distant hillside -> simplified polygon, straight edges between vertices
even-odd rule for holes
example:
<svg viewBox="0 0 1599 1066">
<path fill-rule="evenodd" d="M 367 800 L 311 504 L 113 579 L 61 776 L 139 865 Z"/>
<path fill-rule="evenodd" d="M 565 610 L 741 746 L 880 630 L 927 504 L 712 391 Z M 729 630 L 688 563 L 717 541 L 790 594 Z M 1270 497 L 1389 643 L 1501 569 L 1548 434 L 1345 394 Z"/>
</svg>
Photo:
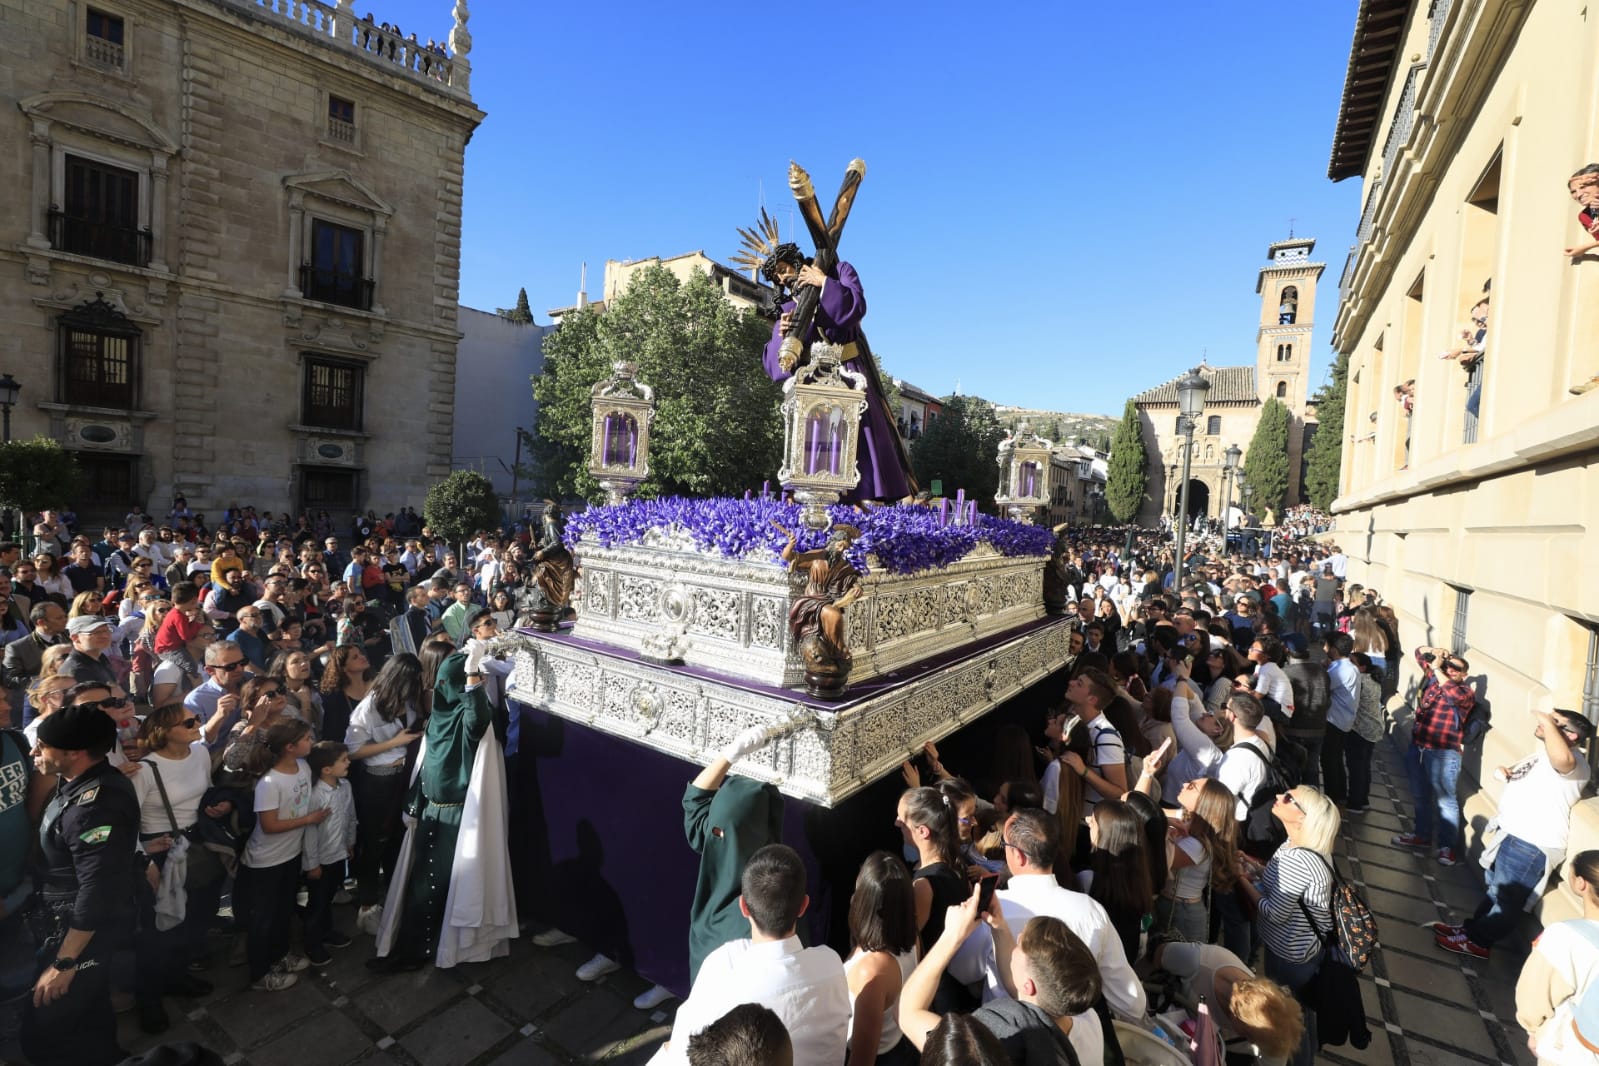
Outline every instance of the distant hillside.
<svg viewBox="0 0 1599 1066">
<path fill-rule="evenodd" d="M 1111 416 L 1032 409 L 1010 406 L 996 406 L 996 415 L 1001 424 L 1011 427 L 1026 421 L 1037 434 L 1057 443 L 1063 443 L 1067 437 L 1075 436 L 1082 442 L 1107 450 L 1119 419 Z"/>
</svg>

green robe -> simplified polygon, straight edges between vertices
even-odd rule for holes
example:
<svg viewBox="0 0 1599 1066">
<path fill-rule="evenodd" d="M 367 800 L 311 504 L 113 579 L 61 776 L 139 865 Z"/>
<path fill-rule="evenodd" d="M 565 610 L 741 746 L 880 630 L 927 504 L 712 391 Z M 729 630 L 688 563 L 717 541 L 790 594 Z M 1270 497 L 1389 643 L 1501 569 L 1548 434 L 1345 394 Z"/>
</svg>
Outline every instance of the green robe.
<svg viewBox="0 0 1599 1066">
<path fill-rule="evenodd" d="M 450 879 L 464 806 L 479 743 L 492 722 L 492 707 L 482 686 L 465 689 L 464 654 L 456 652 L 441 664 L 435 685 L 432 709 L 425 732 L 425 756 L 408 795 L 404 811 L 416 819 L 414 857 L 407 882 L 401 919 L 392 953 L 401 958 L 431 958 L 435 951 L 450 886 Z"/>
<path fill-rule="evenodd" d="M 723 943 L 750 936 L 750 925 L 739 909 L 742 871 L 752 855 L 763 846 L 782 841 L 783 798 L 774 786 L 739 776 L 729 776 L 717 790 L 707 790 L 688 785 L 683 800 L 685 832 L 690 846 L 702 855 L 690 918 L 690 981 L 692 985 L 705 958 Z"/>
</svg>

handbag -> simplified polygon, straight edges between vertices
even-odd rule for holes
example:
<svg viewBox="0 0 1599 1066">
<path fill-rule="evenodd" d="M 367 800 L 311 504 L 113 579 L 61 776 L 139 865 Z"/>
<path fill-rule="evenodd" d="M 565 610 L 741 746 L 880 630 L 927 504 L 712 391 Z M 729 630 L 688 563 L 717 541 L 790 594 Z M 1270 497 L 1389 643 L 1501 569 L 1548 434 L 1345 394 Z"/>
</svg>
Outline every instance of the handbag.
<svg viewBox="0 0 1599 1066">
<path fill-rule="evenodd" d="M 159 769 L 153 757 L 145 762 L 152 773 L 172 830 L 174 839 L 185 838 L 190 844 L 187 855 L 187 872 L 184 884 L 189 887 L 205 887 L 221 879 L 225 872 L 221 863 L 214 852 L 204 846 L 193 827 L 186 831 L 178 827 Z"/>
</svg>

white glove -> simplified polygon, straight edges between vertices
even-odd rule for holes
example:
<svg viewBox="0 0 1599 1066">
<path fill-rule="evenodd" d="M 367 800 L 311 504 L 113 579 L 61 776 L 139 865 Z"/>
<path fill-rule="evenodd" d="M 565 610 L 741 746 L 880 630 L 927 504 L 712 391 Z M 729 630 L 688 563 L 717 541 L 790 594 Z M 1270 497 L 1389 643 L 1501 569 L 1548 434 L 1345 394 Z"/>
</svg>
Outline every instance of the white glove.
<svg viewBox="0 0 1599 1066">
<path fill-rule="evenodd" d="M 738 734 L 720 753 L 721 757 L 730 763 L 749 755 L 763 747 L 771 740 L 772 726 L 765 724 L 759 724 L 750 727 Z"/>
<path fill-rule="evenodd" d="M 465 643 L 466 660 L 465 669 L 467 675 L 481 675 L 482 671 L 481 665 L 489 650 L 487 642 L 478 638 L 471 638 Z"/>
</svg>

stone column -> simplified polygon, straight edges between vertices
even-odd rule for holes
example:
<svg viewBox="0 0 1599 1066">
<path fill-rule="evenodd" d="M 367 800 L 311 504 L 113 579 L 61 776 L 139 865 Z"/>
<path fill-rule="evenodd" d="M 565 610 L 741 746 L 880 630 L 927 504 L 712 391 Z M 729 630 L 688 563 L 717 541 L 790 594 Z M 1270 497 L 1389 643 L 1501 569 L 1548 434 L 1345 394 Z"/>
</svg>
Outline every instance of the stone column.
<svg viewBox="0 0 1599 1066">
<path fill-rule="evenodd" d="M 303 297 L 300 282 L 299 270 L 301 263 L 304 223 L 303 191 L 296 189 L 290 192 L 290 223 L 288 257 L 288 280 L 283 293 L 283 297 L 298 299 Z"/>
<path fill-rule="evenodd" d="M 370 309 L 374 314 L 386 315 L 386 311 L 379 298 L 381 278 L 382 251 L 388 218 L 382 215 L 376 215 L 373 221 L 370 264 L 368 274 L 373 284 L 372 304 Z"/>
<path fill-rule="evenodd" d="M 31 201 L 32 217 L 30 221 L 31 230 L 26 242 L 29 248 L 41 250 L 50 249 L 50 240 L 44 228 L 51 201 L 52 188 L 50 168 L 51 145 L 48 122 L 35 120 L 30 131 L 33 167 L 33 187 Z"/>
<path fill-rule="evenodd" d="M 150 269 L 165 272 L 169 270 L 163 252 L 168 236 L 166 229 L 168 174 L 168 158 L 164 152 L 152 151 L 151 156 L 150 181 L 150 203 L 149 224 L 151 232 L 151 256 Z"/>
</svg>

